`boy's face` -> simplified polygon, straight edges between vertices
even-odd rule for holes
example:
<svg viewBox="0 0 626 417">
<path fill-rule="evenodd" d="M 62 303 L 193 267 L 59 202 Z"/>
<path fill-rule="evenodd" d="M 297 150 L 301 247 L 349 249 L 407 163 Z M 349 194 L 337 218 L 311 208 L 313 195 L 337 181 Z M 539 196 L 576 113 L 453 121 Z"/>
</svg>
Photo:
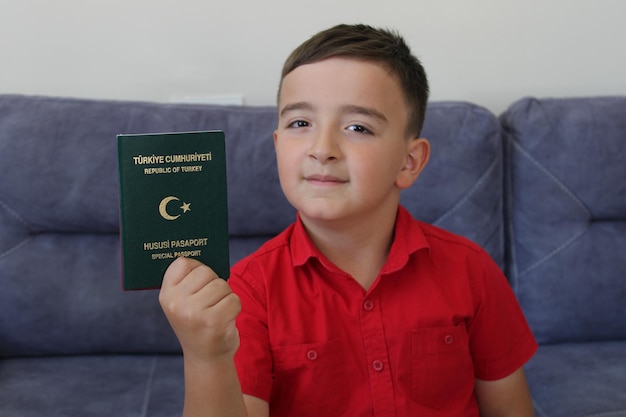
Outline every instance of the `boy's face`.
<svg viewBox="0 0 626 417">
<path fill-rule="evenodd" d="M 386 69 L 375 63 L 343 58 L 331 58 L 301 66 L 285 76 L 282 83 L 278 106 L 279 120 L 274 136 L 280 181 L 286 197 L 299 211 L 303 220 L 328 221 L 371 221 L 396 211 L 400 190 L 411 185 L 428 159 L 428 141 L 405 137 L 408 113 L 399 83 Z"/>
</svg>

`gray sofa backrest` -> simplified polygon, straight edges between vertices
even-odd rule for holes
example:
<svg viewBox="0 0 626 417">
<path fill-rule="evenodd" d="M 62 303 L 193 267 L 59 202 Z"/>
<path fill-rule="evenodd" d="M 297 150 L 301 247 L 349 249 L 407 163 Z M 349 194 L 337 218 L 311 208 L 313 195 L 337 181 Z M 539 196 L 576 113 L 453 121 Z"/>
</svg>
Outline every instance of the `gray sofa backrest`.
<svg viewBox="0 0 626 417">
<path fill-rule="evenodd" d="M 471 239 L 484 248 L 500 266 L 504 269 L 504 235 L 502 198 L 503 182 L 503 152 L 501 127 L 496 117 L 489 111 L 479 106 L 457 102 L 438 102 L 429 104 L 423 134 L 431 142 L 431 158 L 427 166 L 415 184 L 401 196 L 401 202 L 415 217 Z"/>
<path fill-rule="evenodd" d="M 601 340 L 626 340 L 626 98 L 599 98 L 538 100 L 526 99 L 518 101 L 500 118 L 507 133 L 507 163 L 506 199 L 508 228 L 507 239 L 507 273 L 537 339 L 542 343 Z"/>
<path fill-rule="evenodd" d="M 120 279 L 120 252 L 118 230 L 118 194 L 116 134 L 224 129 L 227 139 L 227 157 L 231 262 L 238 260 L 293 221 L 296 214 L 282 194 L 277 177 L 272 137 L 277 120 L 274 107 L 225 107 L 86 100 L 0 95 L 0 295 L 0 357 L 57 354 L 159 352 L 180 352 L 179 346 L 157 303 L 158 291 L 122 293 Z M 415 216 L 467 236 L 486 248 L 499 264 L 503 265 L 502 174 L 500 126 L 496 117 L 484 109 L 468 103 L 433 103 L 429 106 L 424 134 L 432 143 L 432 160 L 416 185 L 404 193 L 401 201 Z"/>
</svg>

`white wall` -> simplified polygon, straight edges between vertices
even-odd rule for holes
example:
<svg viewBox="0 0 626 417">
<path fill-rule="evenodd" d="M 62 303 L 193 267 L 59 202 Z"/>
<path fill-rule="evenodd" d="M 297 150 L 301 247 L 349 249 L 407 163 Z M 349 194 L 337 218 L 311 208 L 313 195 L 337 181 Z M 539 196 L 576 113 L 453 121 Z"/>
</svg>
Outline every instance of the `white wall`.
<svg viewBox="0 0 626 417">
<path fill-rule="evenodd" d="M 0 0 L 0 93 L 12 93 L 159 101 L 188 96 L 197 97 L 242 94 L 246 105 L 273 104 L 282 62 L 292 49 L 313 33 L 340 22 L 361 22 L 398 29 L 422 60 L 430 76 L 433 100 L 470 100 L 499 112 L 520 96 L 566 96 L 626 94 L 626 0 L 449 0 L 388 0 L 373 2 L 362 0 L 264 0 L 56 0 Z"/>
</svg>

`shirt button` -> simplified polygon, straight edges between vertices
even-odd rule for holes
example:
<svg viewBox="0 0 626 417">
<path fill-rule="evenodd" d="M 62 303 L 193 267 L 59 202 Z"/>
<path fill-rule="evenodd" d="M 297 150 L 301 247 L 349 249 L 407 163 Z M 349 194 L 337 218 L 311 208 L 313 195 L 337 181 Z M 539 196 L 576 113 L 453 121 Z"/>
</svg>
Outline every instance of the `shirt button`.
<svg viewBox="0 0 626 417">
<path fill-rule="evenodd" d="M 454 337 L 451 335 L 449 334 L 445 336 L 443 342 L 447 345 L 451 345 L 454 341 Z"/>
<path fill-rule="evenodd" d="M 372 366 L 375 371 L 380 372 L 383 370 L 384 366 L 384 365 L 381 361 L 377 360 L 376 360 L 372 362 Z"/>
<path fill-rule="evenodd" d="M 314 350 L 309 350 L 306 355 L 307 359 L 311 360 L 312 361 L 316 360 L 318 356 L 317 352 Z"/>
<path fill-rule="evenodd" d="M 363 303 L 363 307 L 366 311 L 370 311 L 373 310 L 374 306 L 374 305 L 373 301 L 369 300 L 367 300 Z"/>
</svg>

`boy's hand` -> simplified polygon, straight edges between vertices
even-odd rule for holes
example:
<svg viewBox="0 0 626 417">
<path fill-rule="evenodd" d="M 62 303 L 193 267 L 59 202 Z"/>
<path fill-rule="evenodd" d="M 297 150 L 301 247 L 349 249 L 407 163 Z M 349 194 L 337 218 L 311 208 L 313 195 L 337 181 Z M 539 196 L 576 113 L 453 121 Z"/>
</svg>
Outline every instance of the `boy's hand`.
<svg viewBox="0 0 626 417">
<path fill-rule="evenodd" d="M 177 259 L 170 265 L 165 274 L 159 296 L 159 302 L 182 347 L 184 353 L 189 359 L 209 361 L 232 358 L 239 346 L 239 335 L 235 325 L 235 319 L 241 309 L 240 299 L 233 293 L 225 280 L 219 278 L 212 269 L 196 260 L 182 257 Z"/>
</svg>

